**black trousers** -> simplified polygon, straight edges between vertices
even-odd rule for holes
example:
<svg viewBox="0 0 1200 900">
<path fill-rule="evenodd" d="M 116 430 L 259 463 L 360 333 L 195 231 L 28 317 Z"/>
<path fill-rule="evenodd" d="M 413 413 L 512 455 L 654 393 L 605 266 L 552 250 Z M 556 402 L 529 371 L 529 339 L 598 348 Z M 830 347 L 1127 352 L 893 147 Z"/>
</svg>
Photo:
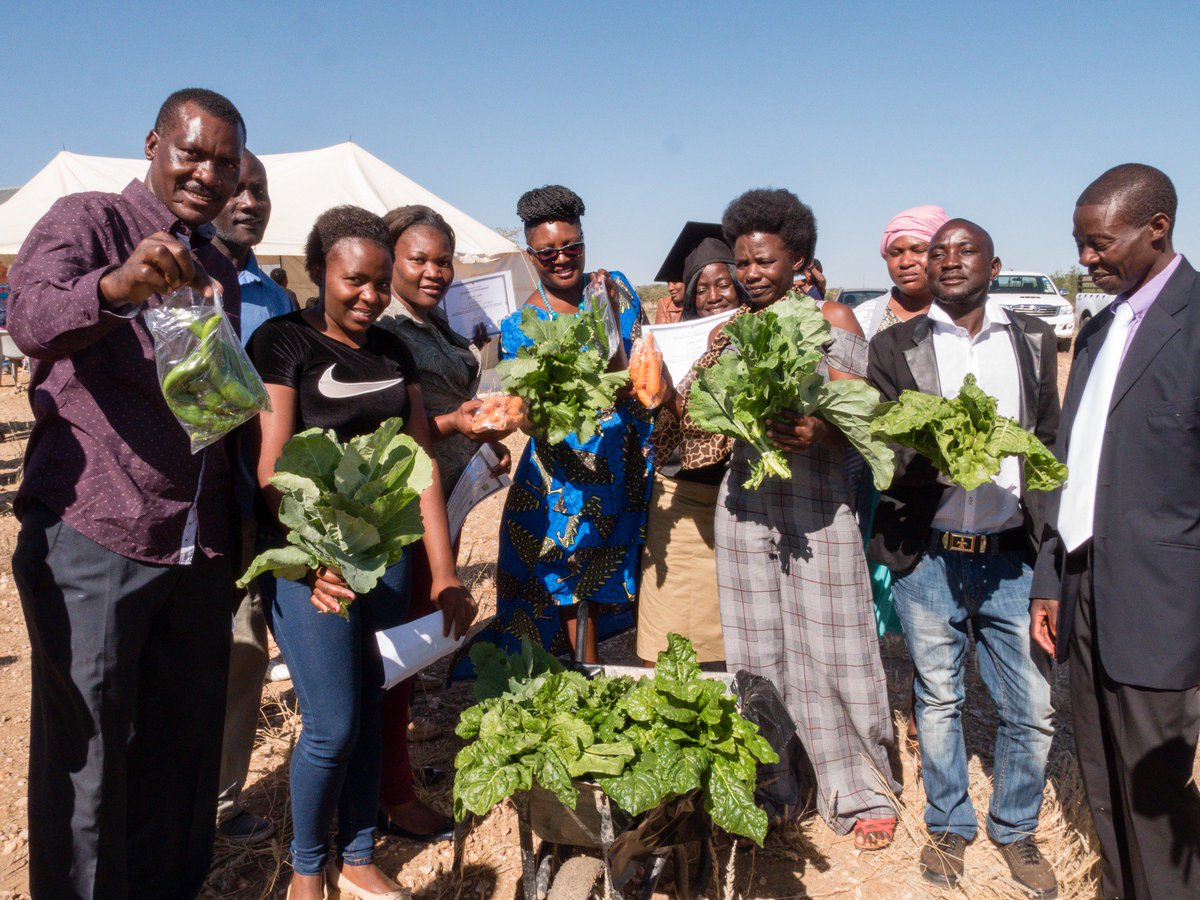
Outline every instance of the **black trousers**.
<svg viewBox="0 0 1200 900">
<path fill-rule="evenodd" d="M 85 538 L 39 503 L 32 503 L 25 513 L 12 564 L 32 648 L 32 701 L 28 814 L 30 887 L 33 898 L 194 898 L 206 877 L 212 852 L 231 625 L 229 606 L 232 576 L 227 558 L 209 559 L 200 554 L 190 566 L 158 566 L 131 561 Z"/>
<path fill-rule="evenodd" d="M 1115 683 L 1105 673 L 1095 633 L 1090 552 L 1080 552 L 1070 567 L 1078 571 L 1078 599 L 1069 650 L 1072 715 L 1077 754 L 1101 850 L 1101 897 L 1170 900 L 1200 897 L 1200 793 L 1191 781 L 1200 727 L 1200 689 L 1156 690 Z"/>
</svg>

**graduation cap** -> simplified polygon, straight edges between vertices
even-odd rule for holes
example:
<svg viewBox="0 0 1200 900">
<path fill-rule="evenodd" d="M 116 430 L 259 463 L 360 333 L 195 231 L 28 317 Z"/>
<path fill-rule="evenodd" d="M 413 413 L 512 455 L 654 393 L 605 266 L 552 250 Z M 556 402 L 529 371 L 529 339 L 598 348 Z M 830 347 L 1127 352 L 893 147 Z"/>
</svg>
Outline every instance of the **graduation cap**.
<svg viewBox="0 0 1200 900">
<path fill-rule="evenodd" d="M 684 282 L 688 271 L 692 269 L 698 260 L 691 260 L 692 266 L 688 265 L 689 257 L 703 245 L 703 252 L 699 255 L 705 258 L 704 264 L 716 261 L 725 261 L 732 262 L 732 253 L 724 241 L 721 225 L 714 223 L 688 221 L 680 232 L 656 276 L 654 281 L 663 282 Z"/>
</svg>

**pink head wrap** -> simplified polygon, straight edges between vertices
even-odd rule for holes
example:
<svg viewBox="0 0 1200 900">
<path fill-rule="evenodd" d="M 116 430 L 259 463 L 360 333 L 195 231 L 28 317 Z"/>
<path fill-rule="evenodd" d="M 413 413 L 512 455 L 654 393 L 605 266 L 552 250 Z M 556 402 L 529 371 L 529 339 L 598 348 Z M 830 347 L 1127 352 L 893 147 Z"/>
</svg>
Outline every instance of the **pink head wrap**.
<svg viewBox="0 0 1200 900">
<path fill-rule="evenodd" d="M 881 256 L 887 258 L 887 251 L 891 243 L 899 237 L 904 236 L 914 237 L 924 242 L 928 242 L 940 227 L 948 221 L 949 217 L 942 207 L 931 205 L 923 205 L 903 211 L 892 218 L 885 228 L 880 248 Z"/>
</svg>

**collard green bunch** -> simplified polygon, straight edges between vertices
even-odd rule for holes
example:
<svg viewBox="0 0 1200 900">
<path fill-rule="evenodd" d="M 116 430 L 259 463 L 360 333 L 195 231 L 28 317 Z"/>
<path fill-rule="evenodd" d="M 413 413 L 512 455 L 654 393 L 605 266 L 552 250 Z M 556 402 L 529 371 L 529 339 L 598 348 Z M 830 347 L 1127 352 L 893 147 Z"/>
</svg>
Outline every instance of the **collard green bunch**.
<svg viewBox="0 0 1200 900">
<path fill-rule="evenodd" d="M 456 734 L 472 741 L 458 753 L 453 794 L 455 817 L 461 820 L 468 812 L 483 815 L 506 798 L 539 783 L 572 809 L 577 801 L 576 778 L 595 782 L 620 808 L 635 816 L 675 797 L 700 789 L 704 808 L 721 829 L 764 842 L 768 816 L 753 803 L 758 763 L 778 762 L 778 757 L 753 725 L 737 712 L 735 700 L 720 681 L 703 678 L 691 642 L 672 633 L 652 678 L 598 677 L 590 680 L 576 672 L 567 671 L 552 657 L 525 641 L 520 656 L 506 657 L 490 645 L 479 645 L 470 653 L 479 676 L 475 691 L 480 703 L 463 711 Z"/>
<path fill-rule="evenodd" d="M 432 481 L 432 461 L 412 438 L 401 433 L 402 419 L 390 418 L 375 431 L 342 444 L 331 430 L 309 429 L 294 436 L 285 445 L 270 482 L 283 494 L 278 519 L 287 529 L 288 546 L 269 549 L 256 558 L 238 582 L 241 587 L 268 570 L 285 579 L 302 579 L 308 571 L 323 565 L 338 570 L 356 595 L 373 590 L 386 568 L 400 560 L 404 547 L 424 535 L 418 497 Z"/>
<path fill-rule="evenodd" d="M 525 400 L 535 432 L 544 436 L 551 443 L 560 443 L 573 433 L 582 443 L 596 434 L 598 413 L 612 405 L 617 391 L 628 378 L 625 372 L 607 373 L 608 357 L 598 349 L 607 347 L 603 310 L 598 304 L 587 304 L 577 316 L 561 315 L 547 319 L 540 318 L 535 308 L 527 305 L 522 312 L 520 328 L 532 343 L 519 349 L 515 358 L 500 362 L 497 367 L 503 390 Z"/>
<path fill-rule="evenodd" d="M 759 453 L 751 462 L 751 475 L 744 487 L 757 488 L 768 474 L 790 479 L 791 473 L 786 456 L 767 439 L 765 419 L 778 417 L 784 411 L 821 418 L 838 429 L 863 456 L 870 467 L 875 485 L 882 490 L 890 484 L 894 465 L 894 453 L 871 433 L 871 424 L 881 407 L 876 390 L 857 378 L 827 381 L 816 372 L 832 330 L 811 298 L 791 291 L 787 297 L 755 314 L 738 316 L 723 325 L 733 351 L 724 353 L 712 367 L 698 371 L 689 395 L 689 413 L 698 427 L 745 441 Z"/>
<path fill-rule="evenodd" d="M 1067 469 L 1035 435 L 1022 428 L 1013 419 L 997 414 L 997 401 L 977 386 L 975 375 L 967 374 L 957 397 L 948 398 L 907 390 L 875 420 L 874 429 L 879 436 L 915 450 L 927 458 L 956 485 L 972 490 L 990 481 L 999 472 L 1001 458 L 1018 454 L 1024 457 L 1025 486 L 1034 490 L 1052 490 L 1066 482 Z"/>
</svg>

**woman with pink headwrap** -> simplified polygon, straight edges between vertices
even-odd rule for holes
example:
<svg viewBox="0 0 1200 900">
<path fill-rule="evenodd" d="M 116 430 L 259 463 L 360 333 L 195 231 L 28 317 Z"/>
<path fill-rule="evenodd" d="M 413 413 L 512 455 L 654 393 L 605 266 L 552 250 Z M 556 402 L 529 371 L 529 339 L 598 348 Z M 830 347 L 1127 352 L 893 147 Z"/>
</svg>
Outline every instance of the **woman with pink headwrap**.
<svg viewBox="0 0 1200 900">
<path fill-rule="evenodd" d="M 925 271 L 928 244 L 933 235 L 949 218 L 940 206 L 923 205 L 900 212 L 888 222 L 879 246 L 894 285 L 889 293 L 862 303 L 853 311 L 868 341 L 881 331 L 927 312 L 932 302 Z M 891 574 L 887 567 L 868 560 L 879 635 L 902 633 L 895 612 L 890 590 Z M 869 533 L 878 495 L 869 479 L 858 480 L 857 514 L 865 535 Z M 911 754 L 917 755 L 917 736 L 915 719 L 910 713 L 905 744 Z M 861 467 L 852 466 L 854 472 L 861 471 Z"/>
<path fill-rule="evenodd" d="M 926 281 L 925 267 L 928 243 L 938 228 L 949 219 L 940 206 L 924 205 L 906 210 L 894 216 L 885 228 L 880 248 L 894 286 L 889 293 L 859 305 L 854 311 L 867 339 L 895 324 L 926 313 L 933 300 Z"/>
</svg>

